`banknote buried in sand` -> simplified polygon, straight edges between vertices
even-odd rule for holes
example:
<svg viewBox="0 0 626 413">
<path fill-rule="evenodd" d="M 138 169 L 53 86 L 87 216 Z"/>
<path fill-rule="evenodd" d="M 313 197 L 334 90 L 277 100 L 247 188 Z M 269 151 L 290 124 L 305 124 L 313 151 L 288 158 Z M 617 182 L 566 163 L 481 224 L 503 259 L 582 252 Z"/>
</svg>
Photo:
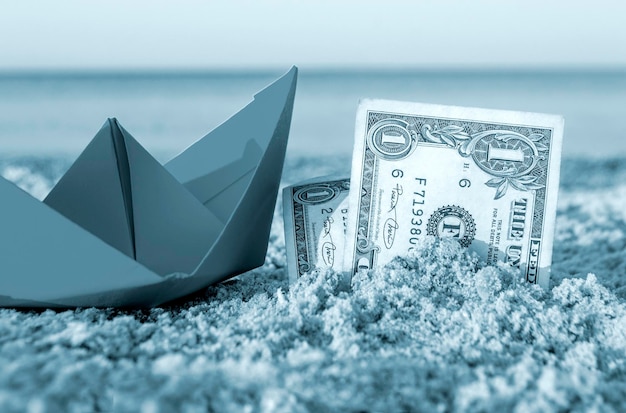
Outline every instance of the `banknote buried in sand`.
<svg viewBox="0 0 626 413">
<path fill-rule="evenodd" d="M 314 268 L 331 268 L 345 273 L 348 279 L 356 272 L 383 265 L 411 250 L 425 236 L 450 237 L 477 254 L 488 266 L 503 262 L 518 268 L 527 281 L 547 288 L 549 284 L 564 120 L 562 116 L 378 100 L 362 100 L 357 111 L 351 180 L 322 178 L 285 188 L 283 193 L 286 246 L 290 279 L 294 280 Z M 330 231 L 329 226 L 345 223 L 341 231 Z"/>
</svg>

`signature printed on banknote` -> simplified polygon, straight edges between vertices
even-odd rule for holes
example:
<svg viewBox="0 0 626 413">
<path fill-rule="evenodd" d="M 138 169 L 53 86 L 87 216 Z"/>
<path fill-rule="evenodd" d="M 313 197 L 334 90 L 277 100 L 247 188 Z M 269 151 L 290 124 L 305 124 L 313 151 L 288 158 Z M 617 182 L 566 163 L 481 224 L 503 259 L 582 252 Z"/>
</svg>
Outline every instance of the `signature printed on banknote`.
<svg viewBox="0 0 626 413">
<path fill-rule="evenodd" d="M 304 274 L 316 268 L 341 271 L 343 267 L 343 255 L 348 212 L 347 206 L 349 189 L 349 178 L 345 177 L 340 178 L 323 177 L 309 180 L 283 189 L 283 210 L 285 230 L 285 241 L 287 253 L 287 266 L 291 283 Z"/>
<path fill-rule="evenodd" d="M 506 262 L 520 269 L 528 281 L 547 287 L 549 281 L 563 130 L 563 117 L 551 115 L 468 108 L 379 100 L 362 100 L 357 113 L 351 180 L 352 186 L 348 202 L 349 215 L 344 258 L 344 270 L 351 274 L 361 270 L 383 265 L 414 248 L 420 238 L 427 235 L 454 238 L 463 246 L 475 252 L 488 264 Z"/>
</svg>

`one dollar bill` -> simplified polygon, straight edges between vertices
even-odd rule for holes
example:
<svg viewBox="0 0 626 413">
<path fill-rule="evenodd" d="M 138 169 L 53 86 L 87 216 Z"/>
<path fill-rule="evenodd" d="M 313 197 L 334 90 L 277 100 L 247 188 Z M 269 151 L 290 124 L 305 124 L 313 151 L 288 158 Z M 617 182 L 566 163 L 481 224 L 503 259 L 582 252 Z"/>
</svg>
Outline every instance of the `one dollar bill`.
<svg viewBox="0 0 626 413">
<path fill-rule="evenodd" d="M 349 188 L 349 177 L 336 178 L 323 177 L 312 179 L 283 189 L 283 210 L 285 233 L 285 240 L 287 255 L 287 265 L 290 281 L 295 282 L 300 276 L 315 269 L 333 269 L 340 272 L 343 267 L 343 258 L 345 235 L 347 225 L 348 213 L 347 207 Z"/>
<path fill-rule="evenodd" d="M 344 270 L 350 274 L 384 264 L 414 248 L 420 238 L 428 235 L 454 238 L 464 247 L 476 252 L 488 265 L 505 262 L 520 269 L 528 281 L 547 288 L 549 281 L 564 121 L 560 116 L 378 100 L 363 100 L 358 107 L 351 178 L 352 191 L 349 196 L 349 217 L 344 258 Z"/>
</svg>

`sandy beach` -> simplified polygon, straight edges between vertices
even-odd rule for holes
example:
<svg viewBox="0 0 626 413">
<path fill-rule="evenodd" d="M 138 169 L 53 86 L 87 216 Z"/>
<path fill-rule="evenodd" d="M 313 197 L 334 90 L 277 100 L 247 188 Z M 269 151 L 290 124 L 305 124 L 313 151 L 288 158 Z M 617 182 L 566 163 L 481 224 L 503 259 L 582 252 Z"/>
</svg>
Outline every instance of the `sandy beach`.
<svg viewBox="0 0 626 413">
<path fill-rule="evenodd" d="M 351 293 L 340 290 L 335 273 L 312 273 L 290 286 L 285 270 L 285 253 L 281 211 L 276 209 L 265 266 L 175 303 L 149 310 L 78 309 L 69 311 L 32 311 L 0 309 L 0 412 L 71 412 L 98 411 L 144 412 L 257 411 L 277 412 L 334 411 L 460 411 L 464 412 L 531 411 L 624 411 L 626 407 L 626 189 L 626 158 L 589 160 L 567 158 L 563 162 L 554 251 L 552 285 L 549 292 L 524 282 L 508 267 L 486 267 L 455 243 L 427 239 L 417 252 L 353 280 Z M 0 160 L 0 173 L 41 199 L 70 163 L 67 159 L 21 158 Z M 306 177 L 344 171 L 347 158 L 290 158 L 285 169 L 285 186 Z"/>
</svg>

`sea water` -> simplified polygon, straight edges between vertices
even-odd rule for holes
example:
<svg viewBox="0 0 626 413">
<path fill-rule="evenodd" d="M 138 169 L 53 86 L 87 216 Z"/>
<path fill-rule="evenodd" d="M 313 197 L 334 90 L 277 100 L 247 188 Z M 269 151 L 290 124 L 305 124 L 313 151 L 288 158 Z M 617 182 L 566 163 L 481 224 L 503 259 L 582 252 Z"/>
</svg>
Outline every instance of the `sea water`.
<svg viewBox="0 0 626 413">
<path fill-rule="evenodd" d="M 160 160 L 166 160 L 204 135 L 248 103 L 256 92 L 281 75 L 280 71 L 235 72 L 125 73 L 0 73 L 0 155 L 76 155 L 83 149 L 108 117 L 116 117 L 131 134 Z M 525 72 L 488 71 L 314 71 L 300 70 L 287 157 L 306 156 L 351 155 L 356 107 L 360 98 L 377 98 L 560 114 L 566 118 L 564 156 L 599 157 L 626 155 L 626 72 L 606 71 L 587 72 L 565 71 Z"/>
</svg>

